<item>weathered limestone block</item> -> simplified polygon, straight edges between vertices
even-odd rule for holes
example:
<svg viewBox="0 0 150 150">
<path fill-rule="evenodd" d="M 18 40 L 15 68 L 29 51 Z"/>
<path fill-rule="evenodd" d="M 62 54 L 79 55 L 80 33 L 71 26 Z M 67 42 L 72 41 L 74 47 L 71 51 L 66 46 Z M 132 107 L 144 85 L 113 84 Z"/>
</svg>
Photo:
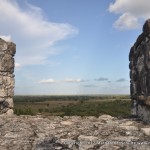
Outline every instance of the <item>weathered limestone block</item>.
<svg viewBox="0 0 150 150">
<path fill-rule="evenodd" d="M 132 103 L 132 114 L 137 116 L 143 120 L 147 122 L 150 122 L 150 20 L 147 20 L 144 25 L 143 28 L 143 32 L 137 39 L 135 43 L 131 48 L 129 55 L 129 59 L 130 63 L 129 62 L 130 76 L 130 91 Z"/>
<path fill-rule="evenodd" d="M 7 96 L 7 91 L 3 85 L 0 87 L 0 97 L 4 98 L 5 97 Z"/>
<path fill-rule="evenodd" d="M 14 71 L 14 59 L 11 55 L 7 54 L 6 54 L 2 57 L 1 62 L 0 66 L 1 65 L 0 67 L 0 71 L 4 72 L 8 72 L 13 73 Z"/>
<path fill-rule="evenodd" d="M 13 114 L 13 102 L 14 90 L 14 86 L 15 82 L 13 73 L 14 71 L 14 58 L 13 58 L 16 52 L 16 46 L 15 44 L 11 42 L 7 42 L 0 38 L 0 114 L 4 114 L 9 115 Z"/>
</svg>

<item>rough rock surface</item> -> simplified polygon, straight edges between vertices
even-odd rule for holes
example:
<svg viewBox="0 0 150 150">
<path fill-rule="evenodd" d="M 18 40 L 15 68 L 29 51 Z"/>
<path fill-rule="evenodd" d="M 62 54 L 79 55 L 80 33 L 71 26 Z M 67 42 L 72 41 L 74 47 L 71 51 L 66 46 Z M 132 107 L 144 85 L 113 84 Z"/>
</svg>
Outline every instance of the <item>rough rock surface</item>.
<svg viewBox="0 0 150 150">
<path fill-rule="evenodd" d="M 129 63 L 130 73 L 130 82 L 131 82 L 130 86 L 130 90 L 132 102 L 132 113 L 133 115 L 137 115 L 140 118 L 145 121 L 150 122 L 150 20 L 147 20 L 144 25 L 143 28 L 143 32 L 137 39 L 135 43 L 131 48 L 129 56 L 130 65 Z"/>
<path fill-rule="evenodd" d="M 49 117 L 35 116 L 17 116 L 0 116 L 0 150 L 124 150 L 122 149 L 129 150 L 149 150 L 150 144 L 150 125 L 146 124 L 143 124 L 143 122 L 132 119 L 118 119 L 108 115 L 103 115 L 98 118 L 94 117 L 84 117 L 82 118 L 78 116 L 65 117 L 47 116 Z"/>
<path fill-rule="evenodd" d="M 13 114 L 13 104 L 14 86 L 14 74 L 13 76 L 14 68 L 14 58 L 13 58 L 15 54 L 16 50 L 16 46 L 15 44 L 11 42 L 7 42 L 3 40 L 0 37 L 0 115 L 3 114 L 9 115 Z"/>
</svg>

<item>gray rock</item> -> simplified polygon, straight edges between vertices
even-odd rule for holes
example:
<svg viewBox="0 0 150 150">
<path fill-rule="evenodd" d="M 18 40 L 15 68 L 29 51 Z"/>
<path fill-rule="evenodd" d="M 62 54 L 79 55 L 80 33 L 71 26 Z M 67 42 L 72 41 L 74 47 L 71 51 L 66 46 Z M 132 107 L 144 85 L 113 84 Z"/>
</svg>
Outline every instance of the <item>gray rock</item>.
<svg viewBox="0 0 150 150">
<path fill-rule="evenodd" d="M 14 96 L 14 83 L 15 85 L 14 78 L 14 74 L 13 76 L 14 68 L 14 58 L 13 58 L 15 54 L 16 50 L 16 46 L 15 44 L 11 42 L 7 42 L 3 40 L 0 37 L 0 115 L 5 114 L 5 115 L 9 115 L 13 114 L 13 101 L 12 97 Z"/>
<path fill-rule="evenodd" d="M 149 150 L 150 142 L 150 136 L 149 131 L 150 125 L 143 124 L 143 122 L 131 119 L 112 119 L 111 124 L 107 121 L 101 124 L 101 120 L 99 118 L 104 118 L 104 116 L 101 116 L 98 118 L 92 117 L 85 117 L 81 118 L 76 116 L 64 118 L 59 117 L 31 116 L 24 116 L 6 115 L 4 114 L 0 116 L 0 150 L 14 149 L 17 150 L 23 149 L 24 150 L 84 150 L 96 150 L 103 149 L 101 150 L 107 149 L 105 150 L 112 149 L 124 149 L 131 150 L 129 149 L 144 150 Z M 73 122 L 74 119 L 74 124 L 63 124 L 60 122 Z M 119 127 L 123 125 L 130 126 L 132 127 L 130 128 Z M 111 116 L 105 115 L 105 118 L 111 118 Z M 90 126 L 83 126 L 83 124 L 87 124 Z M 95 129 L 95 123 L 98 126 Z M 108 132 L 107 136 L 104 132 Z M 136 127 L 139 130 L 135 130 Z M 95 134 L 96 131 L 99 134 Z M 90 118 L 89 120 L 86 118 Z M 94 118 L 94 122 L 92 121 Z"/>
<path fill-rule="evenodd" d="M 141 130 L 145 135 L 150 136 L 150 128 L 141 128 Z"/>
<path fill-rule="evenodd" d="M 47 138 L 41 139 L 40 138 L 37 142 L 35 146 L 35 150 L 63 150 L 64 149 L 65 150 L 69 150 L 68 146 L 58 143 L 57 142 L 57 138 L 56 138 L 52 136 Z"/>
<path fill-rule="evenodd" d="M 129 59 L 130 63 L 129 62 L 130 76 L 130 90 L 132 102 L 132 106 L 131 111 L 133 116 L 139 116 L 137 117 L 148 123 L 150 123 L 150 35 L 150 19 L 148 20 L 147 20 L 143 26 L 143 32 L 137 39 L 134 45 L 131 47 L 129 55 Z"/>
</svg>

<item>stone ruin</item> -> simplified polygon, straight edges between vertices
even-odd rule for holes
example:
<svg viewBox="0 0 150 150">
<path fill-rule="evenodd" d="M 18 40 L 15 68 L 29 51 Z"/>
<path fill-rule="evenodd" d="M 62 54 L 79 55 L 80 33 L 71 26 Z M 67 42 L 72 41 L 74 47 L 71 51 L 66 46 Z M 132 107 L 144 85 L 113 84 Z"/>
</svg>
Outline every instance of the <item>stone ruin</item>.
<svg viewBox="0 0 150 150">
<path fill-rule="evenodd" d="M 136 116 L 146 122 L 150 122 L 150 19 L 146 21 L 143 27 L 143 32 L 144 33 L 140 34 L 135 43 L 131 48 L 129 55 L 129 59 L 130 63 L 129 65 L 130 71 L 130 89 L 132 104 L 132 115 Z"/>
<path fill-rule="evenodd" d="M 14 58 L 13 58 L 15 54 L 16 50 L 16 46 L 15 44 L 11 42 L 7 42 L 0 38 L 0 115 L 4 114 L 9 115 L 13 114 L 13 105 L 14 87 L 14 73 L 13 75 L 14 69 Z"/>
</svg>

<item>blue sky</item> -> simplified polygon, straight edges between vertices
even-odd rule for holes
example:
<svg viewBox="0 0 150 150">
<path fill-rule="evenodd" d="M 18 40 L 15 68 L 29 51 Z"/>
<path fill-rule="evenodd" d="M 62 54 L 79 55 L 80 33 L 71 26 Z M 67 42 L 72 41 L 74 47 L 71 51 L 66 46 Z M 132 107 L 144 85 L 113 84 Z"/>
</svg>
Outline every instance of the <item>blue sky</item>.
<svg viewBox="0 0 150 150">
<path fill-rule="evenodd" d="M 130 48 L 134 43 L 137 37 L 142 31 L 142 26 L 146 19 L 148 19 L 150 15 L 150 5 L 148 0 L 96 0 L 24 0 L 0 0 L 0 37 L 8 41 L 13 41 L 17 46 L 17 50 L 15 58 L 15 83 L 15 95 L 26 94 L 54 95 L 99 94 L 129 94 L 129 90 L 130 80 L 129 82 L 128 56 Z"/>
</svg>

